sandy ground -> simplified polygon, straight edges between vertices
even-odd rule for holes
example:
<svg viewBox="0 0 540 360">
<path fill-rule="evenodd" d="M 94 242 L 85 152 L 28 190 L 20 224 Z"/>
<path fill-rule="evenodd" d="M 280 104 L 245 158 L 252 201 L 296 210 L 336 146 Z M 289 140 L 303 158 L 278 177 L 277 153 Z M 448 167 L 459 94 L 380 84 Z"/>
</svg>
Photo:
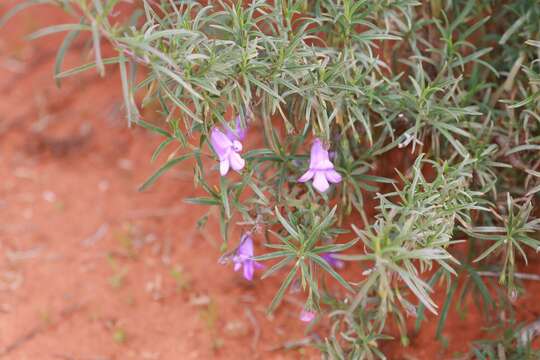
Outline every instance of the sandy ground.
<svg viewBox="0 0 540 360">
<path fill-rule="evenodd" d="M 40 7 L 18 16 L 0 31 L 0 232 L 0 358 L 19 360 L 54 359 L 86 360 L 125 359 L 161 360 L 186 359 L 308 359 L 320 358 L 314 350 L 295 346 L 314 334 L 324 335 L 324 328 L 309 334 L 298 318 L 302 297 L 288 294 L 285 303 L 273 317 L 266 316 L 265 310 L 277 288 L 279 279 L 247 283 L 229 267 L 218 264 L 220 242 L 216 215 L 205 208 L 184 204 L 182 199 L 195 194 L 191 166 L 178 167 L 162 178 L 148 191 L 141 193 L 136 188 L 166 159 L 166 153 L 153 165 L 149 159 L 160 139 L 139 128 L 128 129 L 123 111 L 119 74 L 114 68 L 108 68 L 108 76 L 102 80 L 91 71 L 67 81 L 58 90 L 52 78 L 55 52 L 62 38 L 56 36 L 29 43 L 23 36 L 43 26 L 58 23 L 67 17 L 51 7 Z M 467 349 L 467 343 L 481 332 L 480 322 L 474 315 L 463 321 L 453 311 L 445 334 L 452 346 L 445 350 L 433 339 L 437 319 L 431 318 L 420 334 L 412 338 L 411 346 L 404 350 L 394 341 L 385 346 L 392 359 L 449 359 Z M 523 320 L 538 319 L 540 286 L 534 282 L 520 302 Z M 66 58 L 66 68 L 89 61 L 81 43 Z M 208 214 L 208 225 L 202 230 L 197 229 L 197 220 Z M 7 10 L 0 6 L 0 15 Z"/>
<path fill-rule="evenodd" d="M 247 283 L 229 267 L 218 264 L 220 239 L 215 227 L 218 218 L 209 213 L 207 229 L 198 231 L 196 224 L 208 209 L 183 203 L 183 198 L 194 195 L 192 170 L 189 166 L 171 171 L 150 190 L 140 194 L 136 189 L 166 158 L 166 153 L 154 164 L 150 164 L 150 157 L 160 139 L 139 128 L 128 129 L 123 111 L 119 74 L 113 67 L 104 80 L 90 72 L 64 82 L 58 90 L 52 78 L 55 52 L 61 38 L 55 37 L 29 43 L 23 36 L 45 24 L 54 24 L 66 18 L 47 6 L 21 14 L 0 31 L 0 212 L 0 356 L 9 359 L 168 359 L 309 358 L 305 350 L 281 351 L 284 343 L 304 339 L 305 326 L 297 320 L 300 309 L 293 296 L 274 317 L 266 317 L 265 310 L 277 285 L 276 281 Z M 66 66 L 87 62 L 79 47 L 66 58 Z"/>
</svg>

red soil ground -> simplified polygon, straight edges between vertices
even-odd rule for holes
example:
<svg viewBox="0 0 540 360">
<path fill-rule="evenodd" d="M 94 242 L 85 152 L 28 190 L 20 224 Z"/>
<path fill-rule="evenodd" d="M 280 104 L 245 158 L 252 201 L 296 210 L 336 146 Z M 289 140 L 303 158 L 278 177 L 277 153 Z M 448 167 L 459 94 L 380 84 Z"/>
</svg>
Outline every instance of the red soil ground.
<svg viewBox="0 0 540 360">
<path fill-rule="evenodd" d="M 148 160 L 160 139 L 139 128 L 127 128 L 123 111 L 119 75 L 112 67 L 104 80 L 89 72 L 63 82 L 61 89 L 56 88 L 52 76 L 55 52 L 62 38 L 56 36 L 31 43 L 23 37 L 43 26 L 58 23 L 67 19 L 58 9 L 41 6 L 19 15 L 0 31 L 0 228 L 0 358 L 19 360 L 89 359 L 310 359 L 320 357 L 315 350 L 296 346 L 309 337 L 305 325 L 297 320 L 302 302 L 291 294 L 273 317 L 266 316 L 265 310 L 278 286 L 278 278 L 248 284 L 228 266 L 218 264 L 220 239 L 215 214 L 210 212 L 207 227 L 200 232 L 195 224 L 208 209 L 184 204 L 181 199 L 195 194 L 190 166 L 175 168 L 149 190 L 141 194 L 136 188 L 158 167 Z M 481 326 L 472 316 L 463 321 L 452 313 L 445 333 L 452 347 L 445 350 L 433 338 L 437 319 L 430 317 L 427 325 L 406 350 L 399 347 L 397 340 L 384 347 L 391 352 L 390 359 L 450 359 L 456 351 L 467 351 L 467 342 L 479 335 Z M 529 292 L 520 301 L 526 310 L 522 320 L 539 318 L 538 284 L 532 284 Z M 89 61 L 80 48 L 67 54 L 66 68 Z M 3 2 L 0 15 L 17 2 Z"/>
</svg>

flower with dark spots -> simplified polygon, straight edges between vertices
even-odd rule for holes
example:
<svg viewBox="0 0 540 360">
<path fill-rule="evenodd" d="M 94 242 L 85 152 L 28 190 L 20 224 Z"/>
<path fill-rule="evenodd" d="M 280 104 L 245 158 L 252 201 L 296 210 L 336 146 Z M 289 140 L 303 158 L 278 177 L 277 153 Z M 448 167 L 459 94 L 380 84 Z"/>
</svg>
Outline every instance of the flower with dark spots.
<svg viewBox="0 0 540 360">
<path fill-rule="evenodd" d="M 333 253 L 325 253 L 321 254 L 321 256 L 328 264 L 334 268 L 339 269 L 343 269 L 345 265 L 343 261 L 337 258 L 336 257 Z"/>
<path fill-rule="evenodd" d="M 245 131 L 237 128 L 235 133 L 232 129 L 227 129 L 227 135 L 217 128 L 213 128 L 211 133 L 210 142 L 220 161 L 220 172 L 221 176 L 225 176 L 228 172 L 230 168 L 238 172 L 245 166 L 245 161 L 239 154 L 243 148 L 242 144 L 240 141 L 241 137 L 239 136 L 241 132 L 242 138 L 245 134 Z"/>
<path fill-rule="evenodd" d="M 306 182 L 313 179 L 313 185 L 315 189 L 322 193 L 326 191 L 330 187 L 329 183 L 333 183 L 335 184 L 341 182 L 342 178 L 340 174 L 334 169 L 334 165 L 329 159 L 329 152 L 324 148 L 320 139 L 315 139 L 311 148 L 310 161 L 309 169 L 297 180 L 300 182 Z"/>
<path fill-rule="evenodd" d="M 242 235 L 241 241 L 239 246 L 234 253 L 232 259 L 234 263 L 234 271 L 239 271 L 243 266 L 243 275 L 246 280 L 251 281 L 253 277 L 255 269 L 263 268 L 263 265 L 259 264 L 259 263 L 252 259 L 254 255 L 254 250 L 253 241 L 249 233 L 244 233 L 246 234 Z"/>
<path fill-rule="evenodd" d="M 304 309 L 303 309 L 300 314 L 300 320 L 304 322 L 309 322 L 313 321 L 316 315 L 316 313 L 312 311 Z"/>
</svg>

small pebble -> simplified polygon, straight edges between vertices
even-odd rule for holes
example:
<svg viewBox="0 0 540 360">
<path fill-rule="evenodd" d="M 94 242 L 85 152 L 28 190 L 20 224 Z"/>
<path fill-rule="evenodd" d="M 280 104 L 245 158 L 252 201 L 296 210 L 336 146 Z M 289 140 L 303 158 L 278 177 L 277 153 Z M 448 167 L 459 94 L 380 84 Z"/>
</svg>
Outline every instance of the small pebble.
<svg viewBox="0 0 540 360">
<path fill-rule="evenodd" d="M 110 185 L 108 181 L 106 180 L 102 180 L 98 183 L 98 187 L 99 191 L 104 192 L 105 192 L 109 189 Z"/>
<path fill-rule="evenodd" d="M 55 202 L 57 197 L 55 193 L 51 191 L 44 191 L 42 195 L 43 199 L 46 201 L 51 203 Z"/>
</svg>

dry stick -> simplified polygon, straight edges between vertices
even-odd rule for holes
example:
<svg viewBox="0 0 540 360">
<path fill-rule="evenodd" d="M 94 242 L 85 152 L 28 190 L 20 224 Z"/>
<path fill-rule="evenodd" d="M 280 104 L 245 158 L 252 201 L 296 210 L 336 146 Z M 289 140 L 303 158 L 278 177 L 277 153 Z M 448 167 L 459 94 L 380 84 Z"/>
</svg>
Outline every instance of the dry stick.
<svg viewBox="0 0 540 360">
<path fill-rule="evenodd" d="M 86 356 L 84 357 L 80 356 L 76 357 L 72 357 L 68 355 L 60 354 L 54 354 L 53 357 L 61 359 L 70 360 L 112 360 L 111 358 L 102 356 Z"/>
<path fill-rule="evenodd" d="M 82 308 L 82 304 L 75 304 L 61 311 L 58 319 L 54 323 L 50 324 L 43 323 L 36 326 L 27 332 L 10 344 L 2 349 L 0 349 L 0 357 L 4 357 L 12 352 L 41 333 L 53 326 L 57 325 L 65 319 Z"/>
<path fill-rule="evenodd" d="M 90 246 L 93 245 L 102 238 L 106 235 L 109 227 L 107 223 L 104 223 L 96 230 L 97 231 L 85 239 L 82 240 L 81 243 L 86 246 Z"/>
<path fill-rule="evenodd" d="M 313 343 L 313 338 L 309 337 L 305 337 L 297 340 L 288 341 L 284 342 L 281 344 L 273 347 L 266 350 L 268 352 L 273 352 L 281 350 L 289 350 L 297 348 L 304 347 L 312 343 Z"/>
<path fill-rule="evenodd" d="M 186 211 L 186 207 L 180 206 L 176 206 L 178 207 L 162 208 L 150 209 L 146 209 L 134 210 L 127 213 L 126 217 L 129 219 L 139 219 L 157 217 L 163 217 L 171 215 L 178 214 L 182 213 Z"/>
<path fill-rule="evenodd" d="M 533 338 L 540 334 L 540 318 L 526 326 L 520 331 L 519 340 L 522 346 L 526 345 L 533 340 Z"/>
<path fill-rule="evenodd" d="M 304 303 L 296 298 L 292 296 L 286 295 L 285 295 L 283 299 L 284 301 L 292 304 L 300 308 L 304 308 Z"/>
<path fill-rule="evenodd" d="M 517 153 L 506 155 L 505 154 L 510 150 L 511 146 L 511 142 L 508 138 L 504 138 L 503 136 L 498 135 L 494 137 L 495 143 L 499 146 L 501 150 L 500 152 L 501 156 L 506 158 L 513 167 L 521 170 L 526 171 L 528 167 L 522 160 Z"/>
<path fill-rule="evenodd" d="M 502 343 L 498 343 L 497 345 L 497 349 L 498 359 L 501 360 L 506 360 L 506 352 L 503 344 Z"/>
<path fill-rule="evenodd" d="M 250 308 L 246 307 L 245 312 L 246 316 L 251 323 L 254 329 L 254 334 L 251 345 L 253 353 L 257 352 L 256 351 L 257 345 L 259 341 L 261 330 L 256 318 Z"/>
<path fill-rule="evenodd" d="M 11 250 L 6 251 L 6 257 L 12 262 L 17 262 L 31 259 L 39 256 L 43 249 L 43 247 L 39 246 L 29 250 L 9 251 Z"/>
<path fill-rule="evenodd" d="M 540 275 L 535 274 L 523 273 L 514 273 L 514 277 L 519 279 L 526 280 L 540 281 Z M 481 276 L 494 277 L 499 277 L 501 273 L 497 272 L 485 271 L 480 271 L 477 273 Z"/>
<path fill-rule="evenodd" d="M 171 254 L 173 251 L 173 247 L 171 239 L 169 236 L 166 236 L 164 240 L 162 249 L 160 249 L 161 251 L 161 259 L 162 263 L 166 265 L 170 264 L 171 260 Z"/>
</svg>

